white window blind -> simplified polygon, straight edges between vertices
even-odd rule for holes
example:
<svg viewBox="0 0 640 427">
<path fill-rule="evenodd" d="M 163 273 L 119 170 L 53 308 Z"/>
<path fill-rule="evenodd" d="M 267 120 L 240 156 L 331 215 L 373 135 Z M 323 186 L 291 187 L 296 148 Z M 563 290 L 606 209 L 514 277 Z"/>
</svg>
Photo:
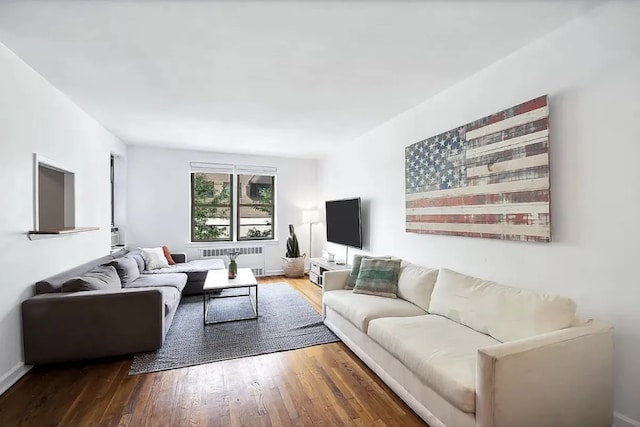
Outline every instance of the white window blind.
<svg viewBox="0 0 640 427">
<path fill-rule="evenodd" d="M 228 164 L 197 162 L 190 162 L 191 172 L 214 173 L 252 175 L 276 176 L 277 172 L 277 168 L 273 167 L 245 165 L 238 165 L 236 166 Z"/>
<path fill-rule="evenodd" d="M 272 176 L 276 176 L 277 170 L 275 167 L 253 166 L 239 165 L 234 168 L 237 175 L 253 175 Z"/>
<path fill-rule="evenodd" d="M 234 174 L 234 167 L 233 165 L 213 163 L 197 162 L 191 162 L 190 164 L 191 172 L 207 173 Z"/>
</svg>

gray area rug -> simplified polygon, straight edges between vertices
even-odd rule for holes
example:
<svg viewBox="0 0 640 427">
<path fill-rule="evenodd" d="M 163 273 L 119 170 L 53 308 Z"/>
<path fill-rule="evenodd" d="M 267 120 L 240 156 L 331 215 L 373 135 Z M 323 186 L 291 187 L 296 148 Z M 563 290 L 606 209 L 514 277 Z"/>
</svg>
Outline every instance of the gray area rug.
<svg viewBox="0 0 640 427">
<path fill-rule="evenodd" d="M 167 335 L 163 347 L 156 351 L 136 354 L 130 368 L 129 375 L 161 371 L 208 363 L 218 361 L 295 349 L 340 341 L 322 322 L 321 315 L 297 292 L 285 283 L 259 285 L 259 319 L 237 321 L 203 326 L 203 301 L 202 296 L 183 297 Z M 251 304 L 247 296 L 242 297 L 213 299 L 209 302 L 208 313 L 208 320 L 223 320 L 253 316 Z M 235 290 L 225 290 L 222 295 L 247 293 L 247 288 Z"/>
</svg>

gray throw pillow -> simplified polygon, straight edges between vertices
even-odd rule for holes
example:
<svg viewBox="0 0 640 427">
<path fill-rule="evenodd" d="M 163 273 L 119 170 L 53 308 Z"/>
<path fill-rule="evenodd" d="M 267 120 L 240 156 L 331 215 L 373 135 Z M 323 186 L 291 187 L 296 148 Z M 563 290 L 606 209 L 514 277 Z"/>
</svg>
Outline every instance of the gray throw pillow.
<svg viewBox="0 0 640 427">
<path fill-rule="evenodd" d="M 140 275 L 140 271 L 136 260 L 132 258 L 122 257 L 123 258 L 118 258 L 105 265 L 113 266 L 116 270 L 121 282 L 122 286 L 125 287 L 132 282 L 137 279 Z"/>
<path fill-rule="evenodd" d="M 106 266 L 104 265 L 96 267 L 88 272 L 79 277 L 76 277 L 69 280 L 62 284 L 62 292 L 71 292 L 96 290 L 117 289 L 122 287 L 121 282 L 116 270 L 113 266 Z"/>
<path fill-rule="evenodd" d="M 397 259 L 365 259 L 361 260 L 360 269 L 353 292 L 356 293 L 372 295 L 391 298 L 397 298 L 398 282 L 401 261 Z"/>
<path fill-rule="evenodd" d="M 349 290 L 353 290 L 356 283 L 357 278 L 359 274 L 361 263 L 363 259 L 387 259 L 391 258 L 387 256 L 385 257 L 373 257 L 373 256 L 357 254 L 353 256 L 352 263 L 352 269 L 350 275 L 347 280 L 347 282 L 344 289 Z"/>
<path fill-rule="evenodd" d="M 141 251 L 134 251 L 129 253 L 124 257 L 126 258 L 130 258 L 136 261 L 138 268 L 139 272 L 141 273 L 144 271 L 145 267 L 145 263 Z"/>
</svg>

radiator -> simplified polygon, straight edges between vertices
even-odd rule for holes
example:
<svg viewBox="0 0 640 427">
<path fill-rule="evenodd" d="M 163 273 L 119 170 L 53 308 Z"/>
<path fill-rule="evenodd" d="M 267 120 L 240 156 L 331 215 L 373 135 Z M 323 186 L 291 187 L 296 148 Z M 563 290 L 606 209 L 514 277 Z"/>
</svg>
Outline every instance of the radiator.
<svg viewBox="0 0 640 427">
<path fill-rule="evenodd" d="M 262 246 L 256 246 L 252 247 L 239 247 L 235 248 L 231 247 L 217 248 L 201 248 L 201 258 L 218 258 L 223 260 L 228 263 L 227 251 L 237 250 L 241 253 L 236 260 L 239 268 L 250 268 L 255 276 L 264 276 L 265 261 Z"/>
</svg>

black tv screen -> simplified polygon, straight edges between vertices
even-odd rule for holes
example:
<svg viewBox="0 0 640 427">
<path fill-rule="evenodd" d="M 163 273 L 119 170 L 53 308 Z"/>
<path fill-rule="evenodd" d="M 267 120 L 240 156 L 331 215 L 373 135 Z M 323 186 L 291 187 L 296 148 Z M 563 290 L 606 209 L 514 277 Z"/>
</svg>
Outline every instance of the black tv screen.
<svg viewBox="0 0 640 427">
<path fill-rule="evenodd" d="M 334 243 L 358 248 L 362 248 L 361 224 L 360 205 L 360 198 L 349 199 L 329 201 L 325 201 L 326 209 L 326 221 L 327 241 Z"/>
</svg>

